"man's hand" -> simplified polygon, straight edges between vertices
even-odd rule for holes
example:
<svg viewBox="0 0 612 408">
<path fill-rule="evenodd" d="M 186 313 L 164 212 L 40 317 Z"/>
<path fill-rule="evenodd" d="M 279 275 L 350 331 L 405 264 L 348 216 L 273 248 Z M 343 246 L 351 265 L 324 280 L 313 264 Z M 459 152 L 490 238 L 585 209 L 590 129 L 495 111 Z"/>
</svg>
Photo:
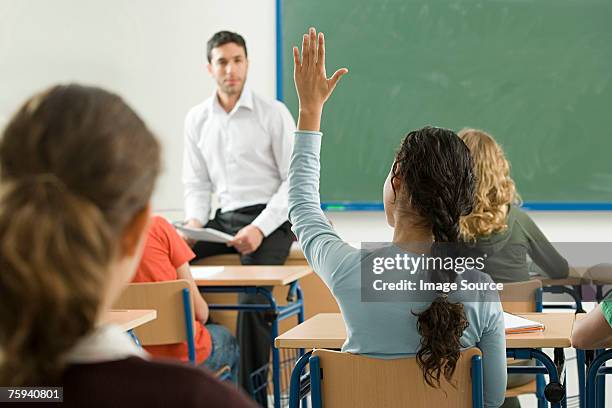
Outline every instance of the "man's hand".
<svg viewBox="0 0 612 408">
<path fill-rule="evenodd" d="M 203 224 L 198 220 L 193 218 L 191 219 L 190 219 L 185 222 L 184 226 L 192 228 L 203 228 Z M 193 239 L 184 236 L 180 231 L 176 230 L 183 239 L 190 247 L 193 247 L 197 241 Z"/>
<path fill-rule="evenodd" d="M 297 47 L 293 47 L 294 65 L 294 80 L 299 100 L 299 111 L 298 129 L 318 131 L 320 127 L 320 119 L 323 106 L 332 93 L 336 85 L 342 76 L 349 71 L 345 67 L 336 71 L 329 80 L 326 76 L 325 63 L 325 42 L 323 33 L 316 34 L 315 28 L 310 28 L 308 34 L 303 35 L 301 58 Z"/>
<path fill-rule="evenodd" d="M 228 246 L 234 246 L 238 252 L 239 252 L 243 255 L 247 255 L 256 251 L 263 241 L 264 235 L 260 229 L 251 224 L 244 227 L 240 230 L 238 232 L 231 241 L 228 242 Z"/>
</svg>

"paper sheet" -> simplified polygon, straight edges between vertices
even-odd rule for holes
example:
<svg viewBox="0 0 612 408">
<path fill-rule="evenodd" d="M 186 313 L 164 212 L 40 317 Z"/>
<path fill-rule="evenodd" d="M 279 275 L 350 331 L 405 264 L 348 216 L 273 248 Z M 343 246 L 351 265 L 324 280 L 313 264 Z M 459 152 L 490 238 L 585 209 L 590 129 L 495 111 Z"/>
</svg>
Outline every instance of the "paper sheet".
<svg viewBox="0 0 612 408">
<path fill-rule="evenodd" d="M 209 279 L 216 274 L 223 272 L 224 268 L 223 266 L 191 266 L 191 274 L 195 280 L 204 280 Z"/>
<path fill-rule="evenodd" d="M 202 241 L 220 243 L 226 243 L 234 238 L 233 236 L 223 232 L 210 228 L 193 228 L 175 224 L 175 228 L 187 237 L 198 241 Z"/>
</svg>

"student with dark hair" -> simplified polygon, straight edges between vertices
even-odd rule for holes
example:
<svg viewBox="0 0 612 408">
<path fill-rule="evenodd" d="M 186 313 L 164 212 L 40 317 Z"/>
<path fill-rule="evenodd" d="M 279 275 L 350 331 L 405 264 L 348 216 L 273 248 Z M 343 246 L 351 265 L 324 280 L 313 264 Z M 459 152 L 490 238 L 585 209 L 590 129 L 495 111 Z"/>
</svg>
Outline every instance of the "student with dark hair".
<svg viewBox="0 0 612 408">
<path fill-rule="evenodd" d="M 370 258 L 386 252 L 386 248 L 360 251 L 343 242 L 330 225 L 320 208 L 319 183 L 321 134 L 320 127 L 322 107 L 347 69 L 337 70 L 330 79 L 326 78 L 324 37 L 312 28 L 303 37 L 301 56 L 294 47 L 294 77 L 299 100 L 299 116 L 294 151 L 290 164 L 289 217 L 307 259 L 313 268 L 331 290 L 339 305 L 347 328 L 347 339 L 341 350 L 383 358 L 396 358 L 416 355 L 425 380 L 431 387 L 439 387 L 441 380 L 451 380 L 462 348 L 477 347 L 483 352 L 484 388 L 485 407 L 498 407 L 503 403 L 506 384 L 506 366 L 505 337 L 502 310 L 496 293 L 488 300 L 477 301 L 460 290 L 446 294 L 432 293 L 427 300 L 399 302 L 362 302 L 361 264 Z M 473 209 L 475 182 L 470 152 L 454 132 L 446 129 L 426 127 L 408 133 L 401 145 L 384 186 L 383 198 L 388 222 L 394 229 L 393 244 L 415 254 L 423 250 L 430 256 L 455 256 L 460 249 L 451 247 L 460 241 L 459 220 Z M 457 273 L 435 267 L 426 272 L 432 281 L 441 283 L 456 282 Z M 488 284 L 493 282 L 483 271 L 464 271 L 463 276 Z"/>
<path fill-rule="evenodd" d="M 188 112 L 185 122 L 183 173 L 186 225 L 193 227 L 209 227 L 228 233 L 235 237 L 228 245 L 206 242 L 190 242 L 197 259 L 224 253 L 237 253 L 242 265 L 283 265 L 287 258 L 293 238 L 287 218 L 287 179 L 289 162 L 293 144 L 294 120 L 286 107 L 281 102 L 264 98 L 256 94 L 246 85 L 248 62 L 245 40 L 238 34 L 222 31 L 215 34 L 207 43 L 208 72 L 217 84 L 214 94 Z M 262 312 L 245 311 L 238 314 L 237 333 L 240 349 L 240 380 L 245 389 L 250 389 L 250 373 L 269 363 L 269 352 L 272 342 L 269 316 Z M 256 294 L 239 294 L 240 303 L 266 303 L 265 296 Z M 209 220 L 212 193 L 216 193 L 220 206 L 213 219 Z M 265 404 L 265 391 L 259 399 Z"/>
<path fill-rule="evenodd" d="M 98 88 L 69 85 L 54 87 L 29 99 L 8 123 L 0 143 L 0 294 L 0 386 L 63 386 L 63 407 L 113 407 L 129 405 L 199 407 L 203 406 L 248 407 L 254 404 L 230 386 L 221 383 L 203 370 L 183 365 L 152 361 L 119 327 L 99 323 L 132 277 L 139 262 L 150 217 L 150 200 L 160 168 L 160 145 L 137 114 L 118 96 Z"/>
</svg>

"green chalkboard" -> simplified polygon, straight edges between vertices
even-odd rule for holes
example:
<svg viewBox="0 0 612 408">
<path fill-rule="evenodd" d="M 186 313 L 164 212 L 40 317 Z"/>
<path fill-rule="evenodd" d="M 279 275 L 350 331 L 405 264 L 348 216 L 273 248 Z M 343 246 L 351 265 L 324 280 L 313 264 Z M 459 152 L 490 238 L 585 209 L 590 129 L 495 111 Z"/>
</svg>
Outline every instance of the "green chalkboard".
<svg viewBox="0 0 612 408">
<path fill-rule="evenodd" d="M 537 203 L 612 203 L 612 0 L 284 0 L 283 5 L 283 80 L 286 104 L 297 117 L 297 101 L 292 75 L 291 46 L 300 43 L 302 34 L 311 24 L 326 34 L 328 73 L 345 65 L 349 70 L 324 110 L 321 191 L 322 201 L 380 202 L 383 183 L 400 141 L 409 130 L 430 124 L 459 130 L 464 127 L 482 128 L 496 137 L 506 151 L 519 192 L 525 201 Z"/>
</svg>

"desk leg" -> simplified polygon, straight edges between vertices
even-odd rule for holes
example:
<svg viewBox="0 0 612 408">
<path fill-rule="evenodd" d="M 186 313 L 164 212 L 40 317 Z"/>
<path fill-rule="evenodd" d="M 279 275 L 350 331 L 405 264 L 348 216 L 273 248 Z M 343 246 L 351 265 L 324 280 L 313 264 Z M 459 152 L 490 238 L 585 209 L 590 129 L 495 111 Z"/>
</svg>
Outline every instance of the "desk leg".
<svg viewBox="0 0 612 408">
<path fill-rule="evenodd" d="M 598 375 L 596 378 L 596 389 L 597 387 L 596 401 L 597 407 L 605 407 L 605 375 Z M 601 356 L 604 352 L 604 350 L 595 350 L 595 356 L 597 357 Z M 606 363 L 605 360 L 602 364 L 603 367 Z"/>
<path fill-rule="evenodd" d="M 597 303 L 601 303 L 601 302 L 603 299 L 603 286 L 598 284 L 596 286 L 596 299 Z"/>
<path fill-rule="evenodd" d="M 301 305 L 299 309 L 298 316 L 298 324 L 299 324 L 303 323 L 305 319 L 304 312 L 303 293 L 298 283 L 297 290 L 297 297 L 298 301 L 301 301 Z M 308 408 L 308 402 L 306 397 L 302 401 L 302 408 Z M 301 348 L 303 349 L 298 349 L 298 355 L 300 359 L 304 354 L 305 349 Z"/>
<path fill-rule="evenodd" d="M 272 320 L 272 334 L 271 338 L 272 360 L 272 379 L 273 383 L 274 405 L 275 408 L 281 408 L 280 371 L 280 352 L 274 345 L 274 340 L 279 334 L 278 326 L 279 320 L 279 309 L 271 290 L 263 287 L 258 287 L 257 291 L 266 297 L 270 306 L 270 310 L 274 313 L 274 317 Z"/>
<path fill-rule="evenodd" d="M 536 374 L 543 373 L 547 373 L 549 377 L 549 381 L 544 390 L 544 397 L 550 402 L 552 408 L 558 408 L 565 407 L 566 402 L 565 371 L 565 363 L 564 350 L 561 348 L 554 348 L 554 361 L 547 355 L 540 350 L 536 349 L 507 349 L 507 357 L 512 358 L 525 359 L 529 359 L 533 358 L 542 363 L 544 367 L 538 366 L 523 367 L 509 368 L 507 372 L 522 373 L 532 373 Z"/>
<path fill-rule="evenodd" d="M 293 369 L 291 374 L 290 385 L 289 404 L 289 408 L 298 408 L 301 395 L 301 374 L 308 363 L 312 353 L 310 350 L 309 352 L 301 356 L 297 361 Z"/>
<path fill-rule="evenodd" d="M 580 349 L 575 349 L 576 353 L 577 369 L 578 373 L 579 391 L 579 408 L 585 408 L 585 385 L 586 383 L 585 378 L 586 374 L 585 363 L 586 365 L 585 351 Z"/>
<path fill-rule="evenodd" d="M 272 345 L 272 358 L 273 370 L 272 377 L 273 381 L 274 399 L 274 404 L 275 408 L 280 408 L 281 404 L 280 397 L 281 399 L 280 384 L 280 354 L 279 349 Z M 273 341 L 277 338 L 279 334 L 278 325 L 278 320 L 274 319 L 272 323 L 272 337 Z"/>
<path fill-rule="evenodd" d="M 587 370 L 586 385 L 586 408 L 604 407 L 605 399 L 605 389 L 603 389 L 603 382 L 599 382 L 598 374 L 601 367 L 605 365 L 606 361 L 612 359 L 612 350 L 608 350 L 604 351 L 599 351 L 596 357 L 591 364 L 590 363 Z"/>
<path fill-rule="evenodd" d="M 576 299 L 575 297 L 576 303 L 576 313 L 586 313 L 582 305 L 583 294 L 582 293 L 582 286 L 580 285 L 577 285 L 573 286 L 574 293 L 576 294 Z"/>
</svg>

